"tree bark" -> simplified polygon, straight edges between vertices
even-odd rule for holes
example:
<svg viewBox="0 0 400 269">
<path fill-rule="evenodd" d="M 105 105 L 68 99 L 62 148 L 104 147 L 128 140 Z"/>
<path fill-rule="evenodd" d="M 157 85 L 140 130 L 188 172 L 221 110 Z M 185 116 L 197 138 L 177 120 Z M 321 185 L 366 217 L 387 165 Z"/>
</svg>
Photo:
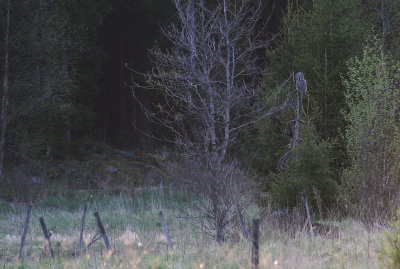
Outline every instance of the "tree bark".
<svg viewBox="0 0 400 269">
<path fill-rule="evenodd" d="M 293 147 L 295 148 L 297 144 L 298 144 L 300 140 L 299 136 L 300 116 L 300 107 L 302 104 L 302 98 L 298 90 L 297 91 L 297 97 L 296 116 L 295 127 L 293 140 Z M 306 192 L 303 190 L 304 199 L 306 210 L 307 217 L 310 230 L 311 237 L 314 238 L 314 233 L 313 229 L 311 216 Z M 296 178 L 296 180 L 299 180 L 299 176 L 297 173 Z M 298 157 L 299 156 L 294 157 L 297 159 Z"/>
<path fill-rule="evenodd" d="M 1 123 L 1 131 L 0 152 L 0 176 L 3 175 L 4 161 L 6 138 L 7 117 L 8 105 L 8 94 L 9 86 L 8 82 L 9 72 L 9 45 L 10 23 L 10 0 L 7 0 L 7 4 L 6 27 L 4 43 L 4 51 L 5 55 L 4 64 L 4 69 L 3 92 L 2 102 Z"/>
<path fill-rule="evenodd" d="M 94 215 L 96 219 L 97 224 L 100 231 L 101 235 L 103 238 L 104 243 L 108 252 L 109 251 L 111 250 L 111 247 L 105 230 L 98 212 L 95 212 Z"/>
<path fill-rule="evenodd" d="M 242 230 L 243 236 L 243 238 L 247 239 L 248 237 L 248 235 L 245 222 L 242 214 L 238 202 L 236 202 L 236 207 L 238 214 Z"/>
<path fill-rule="evenodd" d="M 43 217 L 41 217 L 39 218 L 43 234 L 46 241 L 46 244 L 49 249 L 49 251 L 52 259 L 53 258 L 54 260 L 54 253 L 51 245 L 50 236 L 47 230 L 47 228 L 44 221 Z M 43 250 L 45 251 L 45 246 Z"/>
<path fill-rule="evenodd" d="M 79 243 L 78 248 L 78 253 L 82 250 L 83 242 L 83 236 L 85 225 L 85 221 L 87 208 L 87 204 L 84 204 L 84 209 L 82 219 L 80 235 Z"/>
<path fill-rule="evenodd" d="M 162 222 L 163 228 L 167 238 L 168 243 L 168 247 L 169 246 L 171 250 L 173 250 L 173 246 L 172 242 L 170 238 L 169 232 L 164 218 L 162 212 L 163 211 L 159 211 L 160 218 Z"/>
<path fill-rule="evenodd" d="M 258 269 L 259 267 L 259 238 L 260 234 L 259 229 L 259 219 L 253 219 L 252 224 L 252 257 L 251 255 L 252 267 L 254 269 Z"/>
<path fill-rule="evenodd" d="M 23 232 L 21 238 L 20 246 L 18 250 L 18 259 L 21 260 L 22 258 L 22 252 L 25 240 L 26 234 L 28 229 L 30 217 L 31 215 L 31 210 L 32 206 L 31 203 L 28 207 L 27 215 L 26 218 Z"/>
</svg>

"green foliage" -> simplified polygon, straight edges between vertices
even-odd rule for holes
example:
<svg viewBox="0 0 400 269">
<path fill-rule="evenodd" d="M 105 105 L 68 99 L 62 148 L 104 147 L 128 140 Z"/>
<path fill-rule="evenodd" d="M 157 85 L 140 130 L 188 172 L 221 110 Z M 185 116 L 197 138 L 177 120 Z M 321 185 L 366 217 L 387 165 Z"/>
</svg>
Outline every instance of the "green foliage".
<svg viewBox="0 0 400 269">
<path fill-rule="evenodd" d="M 384 50 L 390 52 L 393 57 L 398 60 L 400 59 L 400 33 L 398 30 L 400 27 L 400 0 L 363 0 L 363 7 L 364 13 L 363 15 L 367 20 L 372 22 L 375 30 L 384 47 Z"/>
<path fill-rule="evenodd" d="M 397 218 L 394 218 L 390 224 L 389 229 L 385 232 L 386 239 L 381 248 L 381 251 L 379 255 L 379 258 L 385 267 L 386 268 L 400 268 L 400 222 L 399 220 L 400 212 L 397 212 Z"/>
<path fill-rule="evenodd" d="M 97 30 L 109 8 L 109 0 L 93 0 L 87 1 L 75 0 L 66 2 L 61 0 L 47 1 L 13 1 L 10 13 L 11 18 L 10 65 L 9 78 L 10 82 L 6 155 L 8 160 L 26 161 L 31 160 L 47 160 L 53 157 L 60 156 L 65 143 L 65 133 L 74 130 L 86 130 L 94 120 L 94 116 L 89 96 L 93 97 L 96 91 L 95 85 L 100 66 L 99 50 L 97 46 Z M 4 27 L 4 22 L 0 20 L 0 29 Z M 0 3 L 0 9 L 4 10 L 3 3 Z M 2 73 L 3 65 L 0 65 L 0 73 Z M 0 31 L 2 39 L 4 33 Z M 2 58 L 4 52 L 0 50 Z"/>
<path fill-rule="evenodd" d="M 348 123 L 345 134 L 347 142 L 347 149 L 351 162 L 351 166 L 343 171 L 342 180 L 342 198 L 352 213 L 360 216 L 365 222 L 370 223 L 383 221 L 394 214 L 398 200 L 398 188 L 400 172 L 400 139 L 399 112 L 400 102 L 399 98 L 400 74 L 400 64 L 392 60 L 384 51 L 379 40 L 372 38 L 365 47 L 361 58 L 355 57 L 348 62 L 348 79 L 343 80 L 346 87 L 346 101 L 349 109 L 343 113 Z"/>
<path fill-rule="evenodd" d="M 307 81 L 309 97 L 305 103 L 310 115 L 318 115 L 315 122 L 316 129 L 322 140 L 338 138 L 339 130 L 343 128 L 345 121 L 340 112 L 345 106 L 344 88 L 341 82 L 340 74 L 345 72 L 346 68 L 345 62 L 352 56 L 359 54 L 362 43 L 369 31 L 370 25 L 362 18 L 360 0 L 322 0 L 313 2 L 313 8 L 310 7 L 310 1 L 307 2 L 307 10 L 300 7 L 290 6 L 282 21 L 282 33 L 277 40 L 273 49 L 268 51 L 269 63 L 267 74 L 274 74 L 266 77 L 266 84 L 268 88 L 274 87 L 276 81 L 285 81 L 291 73 L 303 72 Z M 333 148 L 334 165 L 338 168 L 342 167 L 346 160 L 344 150 L 339 144 Z M 289 80 L 290 87 L 294 90 L 296 86 Z"/>
<path fill-rule="evenodd" d="M 59 195 L 59 197 L 54 196 L 43 198 L 45 199 L 40 200 L 35 203 L 35 206 L 43 208 L 49 207 L 60 210 L 73 211 L 79 209 L 81 206 L 81 201 L 78 200 L 80 199 L 70 199 L 61 195 Z"/>
<path fill-rule="evenodd" d="M 0 214 L 4 215 L 3 216 L 7 214 L 12 213 L 14 210 L 12 206 L 8 203 L 6 202 L 0 201 Z"/>
<path fill-rule="evenodd" d="M 242 150 L 241 148 L 243 158 L 251 168 L 252 170 L 261 175 L 267 175 L 272 172 L 276 172 L 277 163 L 286 150 L 286 146 L 289 142 L 288 136 L 286 136 L 284 132 L 286 123 L 279 117 L 274 117 L 265 119 L 255 124 L 255 128 L 247 132 L 243 137 Z"/>
<path fill-rule="evenodd" d="M 314 128 L 307 126 L 301 130 L 300 135 L 302 142 L 298 144 L 295 148 L 288 153 L 286 161 L 286 165 L 283 172 L 279 173 L 272 173 L 270 176 L 270 186 L 271 184 L 270 196 L 271 200 L 278 206 L 284 206 L 295 207 L 299 202 L 304 190 L 310 202 L 315 205 L 321 201 L 325 207 L 330 205 L 334 201 L 337 188 L 337 184 L 332 178 L 332 172 L 330 164 L 332 160 L 331 155 L 331 144 L 327 142 L 318 143 L 316 139 Z"/>
</svg>

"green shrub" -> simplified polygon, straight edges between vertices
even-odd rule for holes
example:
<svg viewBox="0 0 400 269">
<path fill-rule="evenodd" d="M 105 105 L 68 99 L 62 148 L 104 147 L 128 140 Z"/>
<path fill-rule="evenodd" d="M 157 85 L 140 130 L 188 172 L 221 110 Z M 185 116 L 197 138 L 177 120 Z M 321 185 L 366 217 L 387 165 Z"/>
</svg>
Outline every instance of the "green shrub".
<svg viewBox="0 0 400 269">
<path fill-rule="evenodd" d="M 345 130 L 346 145 L 351 165 L 342 172 L 341 199 L 351 214 L 370 226 L 379 223 L 384 223 L 394 216 L 399 202 L 398 188 L 400 181 L 400 121 L 399 114 L 400 98 L 400 62 L 395 62 L 382 48 L 381 41 L 371 37 L 364 49 L 362 58 L 354 57 L 348 63 L 348 79 L 344 80 L 346 91 L 345 95 L 348 109 L 344 114 L 348 124 Z"/>
<path fill-rule="evenodd" d="M 297 206 L 302 197 L 305 192 L 312 206 L 320 209 L 329 207 L 335 199 L 335 195 L 337 190 L 337 184 L 333 179 L 331 164 L 332 159 L 331 155 L 331 144 L 325 141 L 319 143 L 315 138 L 315 133 L 312 127 L 306 127 L 299 133 L 302 138 L 302 142 L 295 147 L 287 156 L 286 164 L 283 172 L 270 174 L 270 184 L 271 186 L 270 197 L 277 207 L 285 207 L 287 206 L 291 208 Z"/>
<path fill-rule="evenodd" d="M 400 215 L 400 211 L 397 212 L 397 217 L 390 223 L 390 227 L 386 233 L 386 239 L 382 246 L 382 249 L 379 258 L 381 260 L 383 268 L 400 268 L 400 221 L 399 219 Z"/>
</svg>

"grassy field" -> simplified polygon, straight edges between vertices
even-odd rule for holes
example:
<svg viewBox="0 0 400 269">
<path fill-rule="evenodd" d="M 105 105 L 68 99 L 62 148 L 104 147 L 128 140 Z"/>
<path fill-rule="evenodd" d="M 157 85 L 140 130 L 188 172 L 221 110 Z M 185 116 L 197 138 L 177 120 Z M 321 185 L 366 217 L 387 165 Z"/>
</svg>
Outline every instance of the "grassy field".
<svg viewBox="0 0 400 269">
<path fill-rule="evenodd" d="M 16 259 L 27 208 L 26 205 L 0 202 L 0 260 L 1 268 L 250 268 L 251 245 L 249 241 L 241 240 L 239 236 L 230 238 L 223 246 L 218 244 L 191 221 L 183 217 L 182 211 L 191 209 L 193 201 L 187 196 L 170 188 L 136 191 L 134 205 L 130 196 L 105 194 L 100 192 L 77 192 L 75 197 L 64 197 L 60 195 L 39 200 L 33 205 L 30 227 L 26 240 L 24 251 L 24 259 L 21 263 Z M 304 231 L 300 229 L 290 235 L 272 226 L 268 219 L 261 219 L 260 268 L 379 268 L 378 254 L 384 237 L 382 229 L 368 232 L 360 225 L 354 221 L 348 220 L 337 223 L 339 229 L 336 236 L 318 236 L 313 239 Z M 86 223 L 85 240 L 87 244 L 98 230 L 92 213 L 98 210 L 108 235 L 113 249 L 113 253 L 107 253 L 102 241 L 95 242 L 84 255 L 77 258 L 71 256 L 78 244 L 83 201 L 88 203 L 88 211 Z M 53 233 L 50 239 L 57 259 L 51 260 L 45 250 L 39 220 L 41 215 Z M 160 209 L 164 213 L 175 249 L 167 251 L 167 244 L 159 217 Z M 258 209 L 254 205 L 247 213 L 246 217 L 248 224 L 251 218 L 258 216 Z"/>
</svg>

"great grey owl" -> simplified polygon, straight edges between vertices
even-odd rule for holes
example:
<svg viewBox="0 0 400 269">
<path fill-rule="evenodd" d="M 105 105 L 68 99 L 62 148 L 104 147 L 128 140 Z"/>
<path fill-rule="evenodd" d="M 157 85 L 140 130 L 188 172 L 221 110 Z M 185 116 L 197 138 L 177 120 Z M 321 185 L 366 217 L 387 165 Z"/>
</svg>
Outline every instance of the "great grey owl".
<svg viewBox="0 0 400 269">
<path fill-rule="evenodd" d="M 307 94 L 307 84 L 305 79 L 303 73 L 299 72 L 297 73 L 296 74 L 296 88 L 298 92 L 299 92 L 301 96 L 303 96 Z"/>
</svg>

